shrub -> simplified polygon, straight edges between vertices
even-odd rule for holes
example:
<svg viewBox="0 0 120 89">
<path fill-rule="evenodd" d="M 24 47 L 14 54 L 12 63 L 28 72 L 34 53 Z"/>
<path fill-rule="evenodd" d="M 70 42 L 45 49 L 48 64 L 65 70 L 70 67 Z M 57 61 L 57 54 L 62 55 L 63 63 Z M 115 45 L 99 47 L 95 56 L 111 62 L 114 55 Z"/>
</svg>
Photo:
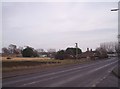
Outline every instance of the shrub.
<svg viewBox="0 0 120 89">
<path fill-rule="evenodd" d="M 12 59 L 9 57 L 7 57 L 7 59 Z"/>
<path fill-rule="evenodd" d="M 38 56 L 37 52 L 32 49 L 34 48 L 28 47 L 26 48 L 22 51 L 22 56 L 25 57 L 38 57 Z"/>
<path fill-rule="evenodd" d="M 65 51 L 64 50 L 60 50 L 60 52 L 59 50 L 55 56 L 56 59 L 60 59 L 61 60 L 65 59 Z"/>
</svg>

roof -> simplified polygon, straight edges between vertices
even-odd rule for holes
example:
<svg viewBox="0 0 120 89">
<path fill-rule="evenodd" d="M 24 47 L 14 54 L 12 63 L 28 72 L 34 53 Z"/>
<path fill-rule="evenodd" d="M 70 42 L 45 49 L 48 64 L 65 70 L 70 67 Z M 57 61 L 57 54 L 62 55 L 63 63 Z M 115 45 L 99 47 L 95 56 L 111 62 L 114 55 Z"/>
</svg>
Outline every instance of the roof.
<svg viewBox="0 0 120 89">
<path fill-rule="evenodd" d="M 79 57 L 91 57 L 96 56 L 96 52 L 94 51 L 87 51 L 79 55 Z"/>
</svg>

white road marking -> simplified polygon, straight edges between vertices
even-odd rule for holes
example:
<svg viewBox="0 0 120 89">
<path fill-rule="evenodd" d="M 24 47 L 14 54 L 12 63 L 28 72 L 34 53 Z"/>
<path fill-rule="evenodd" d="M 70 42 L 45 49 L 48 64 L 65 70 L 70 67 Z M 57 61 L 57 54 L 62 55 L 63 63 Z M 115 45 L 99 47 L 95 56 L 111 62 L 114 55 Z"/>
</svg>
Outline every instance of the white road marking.
<svg viewBox="0 0 120 89">
<path fill-rule="evenodd" d="M 57 72 L 55 72 L 43 75 L 35 77 L 30 78 L 28 79 L 24 79 L 16 81 L 10 82 L 9 82 L 2 85 L 15 83 L 17 82 L 21 82 L 27 80 L 35 79 L 48 76 L 51 75 L 53 75 L 66 72 L 71 71 L 78 69 L 84 68 L 94 65 L 99 64 L 99 61 L 98 63 L 89 65 L 88 66 L 78 67 L 70 69 Z M 103 66 L 89 72 L 93 72 L 105 67 L 111 64 L 112 64 L 111 62 L 110 64 Z M 33 82 L 26 84 L 23 85 L 28 85 L 40 82 L 41 81 L 33 81 Z M 41 80 L 44 81 L 49 80 L 47 79 L 45 80 Z M 72 78 L 69 80 L 74 80 Z M 116 61 L 114 62 L 113 63 L 118 62 Z M 105 60 L 104 62 L 106 62 Z M 55 76 L 54 78 L 56 78 Z M 50 77 L 49 79 L 51 79 Z M 107 61 L 108 61 L 108 60 L 107 59 Z M 109 59 L 109 61 L 110 61 L 110 60 Z M 100 62 L 101 62 L 101 61 L 100 60 Z M 57 75 L 57 77 L 58 77 L 58 76 Z M 77 77 L 76 76 L 76 78 L 77 78 Z M 53 79 L 53 78 L 52 77 L 52 79 Z"/>
<path fill-rule="evenodd" d="M 96 85 L 103 81 L 108 75 L 105 76 L 97 82 L 96 81 Z M 110 73 L 116 66 L 115 66 L 110 69 L 112 70 L 107 71 Z M 117 62 L 118 62 L 118 61 L 117 60 Z"/>
<path fill-rule="evenodd" d="M 54 76 L 56 77 L 53 77 L 41 80 L 31 82 L 31 83 L 24 84 L 19 87 L 25 87 L 23 86 L 34 84 L 40 82 L 45 81 L 56 78 L 59 76 Z"/>
<path fill-rule="evenodd" d="M 65 80 L 55 83 L 56 84 L 52 84 L 49 86 L 47 87 L 52 87 L 55 86 L 53 87 L 58 87 L 63 84 L 67 82 L 69 82 L 78 78 L 82 76 L 87 75 L 90 73 L 97 71 L 100 69 L 101 69 L 112 64 L 116 63 L 118 61 L 114 61 L 116 62 L 113 62 L 104 66 L 98 68 L 87 72 L 86 74 L 82 75 L 75 76 L 64 81 Z"/>
<path fill-rule="evenodd" d="M 25 79 L 23 79 L 15 81 L 4 83 L 3 84 L 3 85 L 15 83 L 25 81 L 39 78 L 48 76 L 57 74 L 71 71 L 78 69 L 80 69 L 84 68 L 98 64 L 99 64 L 99 62 L 95 64 L 91 64 L 87 66 L 79 67 L 74 68 L 61 71 L 51 73 L 47 74 L 46 74 L 39 76 L 35 77 L 37 76 Z M 102 62 L 101 60 L 100 62 Z M 107 59 L 107 61 L 108 61 L 108 60 Z M 109 59 L 109 61 L 110 61 L 110 60 Z M 106 61 L 105 60 L 105 62 L 106 62 Z"/>
</svg>

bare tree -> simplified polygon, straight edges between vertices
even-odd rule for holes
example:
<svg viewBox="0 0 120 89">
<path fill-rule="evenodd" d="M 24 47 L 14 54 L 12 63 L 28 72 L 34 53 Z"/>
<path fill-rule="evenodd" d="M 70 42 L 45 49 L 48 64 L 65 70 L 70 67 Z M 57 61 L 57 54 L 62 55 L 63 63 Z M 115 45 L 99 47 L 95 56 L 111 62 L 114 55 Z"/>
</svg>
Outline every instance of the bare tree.
<svg viewBox="0 0 120 89">
<path fill-rule="evenodd" d="M 2 48 L 2 53 L 5 54 L 9 54 L 11 52 L 5 47 Z"/>
<path fill-rule="evenodd" d="M 10 44 L 8 48 L 11 54 L 14 54 L 16 52 L 17 46 L 12 44 Z"/>
<path fill-rule="evenodd" d="M 44 49 L 37 49 L 35 50 L 39 53 L 45 52 Z"/>
<path fill-rule="evenodd" d="M 55 58 L 56 53 L 56 49 L 51 48 L 47 50 L 48 54 L 48 57 L 53 58 Z"/>
<path fill-rule="evenodd" d="M 7 56 L 16 56 L 21 54 L 21 49 L 19 48 L 16 47 L 18 46 L 11 44 L 7 47 L 3 47 L 2 50 L 3 57 L 4 55 Z"/>
<path fill-rule="evenodd" d="M 116 51 L 116 47 L 115 49 L 116 45 L 115 47 L 116 43 L 117 42 L 104 42 L 106 43 L 102 43 L 100 44 L 100 48 L 101 48 L 105 49 L 108 53 L 112 53 Z"/>
<path fill-rule="evenodd" d="M 120 58 L 120 43 L 116 43 L 115 48 L 116 52 Z"/>
<path fill-rule="evenodd" d="M 56 52 L 56 49 L 53 49 L 51 48 L 46 51 L 50 53 Z"/>
<path fill-rule="evenodd" d="M 108 57 L 106 49 L 99 47 L 100 48 L 96 48 L 97 56 L 98 54 L 99 58 L 107 58 Z"/>
</svg>

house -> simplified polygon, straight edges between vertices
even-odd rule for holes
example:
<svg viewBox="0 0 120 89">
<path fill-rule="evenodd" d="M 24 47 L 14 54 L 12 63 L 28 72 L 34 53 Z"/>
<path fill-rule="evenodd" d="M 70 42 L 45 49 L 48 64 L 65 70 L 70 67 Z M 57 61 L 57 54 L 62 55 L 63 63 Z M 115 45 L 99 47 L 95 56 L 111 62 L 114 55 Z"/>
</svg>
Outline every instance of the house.
<svg viewBox="0 0 120 89">
<path fill-rule="evenodd" d="M 92 48 L 90 51 L 89 48 L 87 48 L 87 51 L 82 53 L 83 54 L 78 55 L 78 57 L 79 59 L 84 58 L 93 59 L 93 60 L 98 58 L 98 55 L 96 51 L 92 51 Z"/>
</svg>

